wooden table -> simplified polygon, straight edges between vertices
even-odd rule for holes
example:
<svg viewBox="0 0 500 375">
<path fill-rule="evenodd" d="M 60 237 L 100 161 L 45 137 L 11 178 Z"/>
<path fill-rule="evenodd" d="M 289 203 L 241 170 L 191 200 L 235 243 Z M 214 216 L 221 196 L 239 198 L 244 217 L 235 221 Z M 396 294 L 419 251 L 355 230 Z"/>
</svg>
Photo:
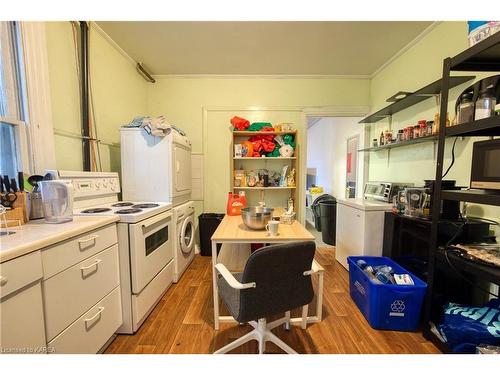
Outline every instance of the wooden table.
<svg viewBox="0 0 500 375">
<path fill-rule="evenodd" d="M 271 236 L 264 230 L 257 231 L 248 229 L 244 224 L 241 216 L 232 216 L 226 215 L 219 225 L 211 238 L 212 246 L 213 299 L 214 303 L 214 328 L 218 331 L 220 322 L 236 322 L 232 316 L 219 316 L 219 299 L 217 281 L 217 273 L 215 266 L 217 263 L 217 244 L 223 244 L 262 243 L 282 243 L 298 241 L 315 241 L 314 236 L 300 223 L 296 219 L 291 225 L 283 224 L 279 224 L 279 234 L 276 236 Z M 314 260 L 311 269 L 319 274 L 319 280 L 316 315 L 317 316 L 307 317 L 307 306 L 303 307 L 302 318 L 291 318 L 291 324 L 301 324 L 304 329 L 307 322 L 321 321 L 323 282 L 323 268 Z"/>
</svg>

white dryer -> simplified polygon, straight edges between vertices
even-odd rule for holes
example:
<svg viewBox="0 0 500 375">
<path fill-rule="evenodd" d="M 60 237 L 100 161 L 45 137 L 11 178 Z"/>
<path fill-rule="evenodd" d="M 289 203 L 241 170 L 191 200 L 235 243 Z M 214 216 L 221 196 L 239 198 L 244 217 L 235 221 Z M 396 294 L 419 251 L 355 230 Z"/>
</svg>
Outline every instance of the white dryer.
<svg viewBox="0 0 500 375">
<path fill-rule="evenodd" d="M 183 273 L 192 261 L 195 254 L 195 227 L 194 223 L 195 217 L 195 212 L 194 203 L 191 201 L 173 208 L 173 213 L 175 225 L 175 231 L 176 235 L 174 243 L 174 282 L 178 282 Z"/>
<path fill-rule="evenodd" d="M 174 129 L 165 137 L 150 136 L 143 128 L 121 128 L 121 170 L 123 199 L 129 200 L 170 202 L 175 206 L 189 201 L 191 197 L 191 143 L 187 136 L 181 134 Z"/>
</svg>

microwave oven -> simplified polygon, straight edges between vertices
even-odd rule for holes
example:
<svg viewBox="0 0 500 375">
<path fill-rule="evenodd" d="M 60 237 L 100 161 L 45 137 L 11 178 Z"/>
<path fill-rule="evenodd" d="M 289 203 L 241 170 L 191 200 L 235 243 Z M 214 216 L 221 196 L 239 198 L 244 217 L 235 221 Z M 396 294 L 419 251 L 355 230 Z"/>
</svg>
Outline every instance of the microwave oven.
<svg viewBox="0 0 500 375">
<path fill-rule="evenodd" d="M 398 191 L 408 187 L 413 187 L 413 183 L 403 183 L 381 182 L 367 182 L 365 186 L 363 197 L 368 200 L 375 200 L 390 203 L 393 201 L 393 197 L 398 193 Z"/>
<path fill-rule="evenodd" d="M 493 190 L 500 190 L 500 139 L 491 139 L 493 140 L 488 140 L 476 142 L 473 145 L 473 150 L 471 174 L 471 188 Z"/>
</svg>

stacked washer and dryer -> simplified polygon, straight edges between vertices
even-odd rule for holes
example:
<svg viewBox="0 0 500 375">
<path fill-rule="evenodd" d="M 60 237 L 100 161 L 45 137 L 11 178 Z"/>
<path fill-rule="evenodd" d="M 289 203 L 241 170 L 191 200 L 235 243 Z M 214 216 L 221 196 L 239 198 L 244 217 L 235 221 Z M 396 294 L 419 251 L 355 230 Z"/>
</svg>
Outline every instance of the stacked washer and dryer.
<svg viewBox="0 0 500 375">
<path fill-rule="evenodd" d="M 173 128 L 165 137 L 160 137 L 151 135 L 141 128 L 121 128 L 121 170 L 123 199 L 135 201 L 156 201 L 171 202 L 173 207 L 174 259 L 174 282 L 178 282 L 183 273 L 194 258 L 195 248 L 194 203 L 191 199 L 191 143 L 188 137 Z"/>
</svg>

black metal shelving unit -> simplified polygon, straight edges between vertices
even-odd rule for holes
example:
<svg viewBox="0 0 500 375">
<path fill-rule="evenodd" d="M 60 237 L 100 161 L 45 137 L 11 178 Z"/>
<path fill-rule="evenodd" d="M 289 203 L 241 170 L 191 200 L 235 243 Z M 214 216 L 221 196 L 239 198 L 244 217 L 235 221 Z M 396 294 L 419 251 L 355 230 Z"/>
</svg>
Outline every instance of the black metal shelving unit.
<svg viewBox="0 0 500 375">
<path fill-rule="evenodd" d="M 419 144 L 433 142 L 437 142 L 438 136 L 426 136 L 424 137 L 416 138 L 411 140 L 405 141 L 396 142 L 381 146 L 377 146 L 360 149 L 359 148 L 358 152 L 375 152 L 395 148 L 402 147 Z"/>
<path fill-rule="evenodd" d="M 450 75 L 450 71 L 477 71 L 481 72 L 500 71 L 500 32 L 483 41 L 452 58 L 446 58 L 443 62 L 443 68 L 441 96 L 440 120 L 435 187 L 434 191 L 432 212 L 431 241 L 429 260 L 428 293 L 426 297 L 424 323 L 424 336 L 435 344 L 443 353 L 451 350 L 431 331 L 430 324 L 436 319 L 434 301 L 435 301 L 436 285 L 435 286 L 437 262 L 444 259 L 444 249 L 438 248 L 438 228 L 441 200 L 450 200 L 471 202 L 480 204 L 500 206 L 500 194 L 481 190 L 460 190 L 450 191 L 442 190 L 443 163 L 446 137 L 455 136 L 467 137 L 476 136 L 500 136 L 500 116 L 493 117 L 468 123 L 446 128 L 445 124 L 446 118 L 449 90 L 452 86 L 452 81 Z M 456 268 L 469 275 L 497 284 L 500 279 L 500 271 L 498 267 L 485 265 L 481 263 L 467 260 L 453 254 L 449 253 L 448 258 Z"/>
<path fill-rule="evenodd" d="M 382 120 L 397 113 L 432 97 L 439 95 L 441 91 L 441 79 L 440 79 L 408 95 L 402 99 L 396 101 L 359 121 L 360 124 L 365 124 L 374 123 Z M 469 81 L 475 78 L 475 76 L 455 76 L 453 77 L 449 77 L 449 87 L 452 88 Z"/>
</svg>

